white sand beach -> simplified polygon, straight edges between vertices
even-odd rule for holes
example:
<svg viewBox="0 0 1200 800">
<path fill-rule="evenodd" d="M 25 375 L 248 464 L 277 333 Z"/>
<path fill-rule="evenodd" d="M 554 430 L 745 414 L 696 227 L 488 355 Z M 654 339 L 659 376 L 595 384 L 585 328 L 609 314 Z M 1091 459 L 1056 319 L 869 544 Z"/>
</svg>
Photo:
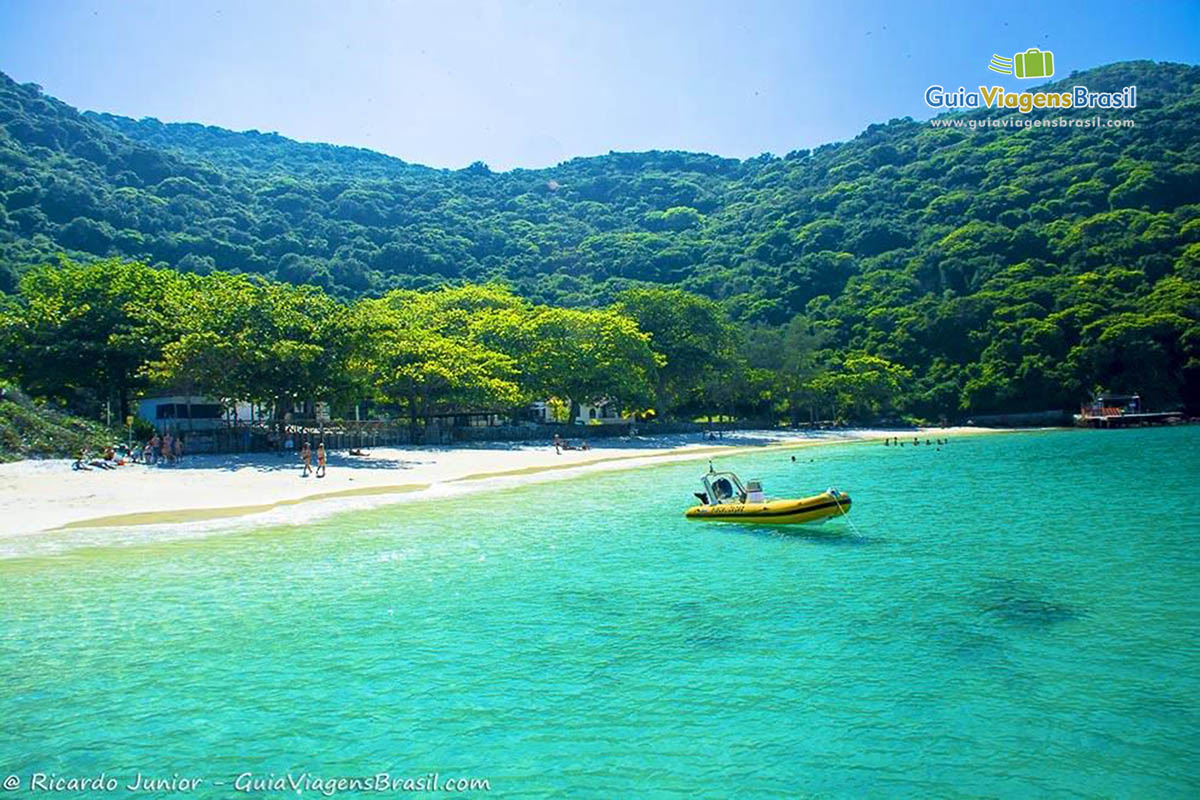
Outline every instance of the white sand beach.
<svg viewBox="0 0 1200 800">
<path fill-rule="evenodd" d="M 0 537 L 63 529 L 190 523 L 263 514 L 282 507 L 304 504 L 306 511 L 334 510 L 350 498 L 370 498 L 376 503 L 393 502 L 448 488 L 461 492 L 571 476 L 587 471 L 627 468 L 666 461 L 731 456 L 745 448 L 794 447 L 861 440 L 881 441 L 889 436 L 931 438 L 992 433 L 997 429 L 938 428 L 925 430 L 750 431 L 728 432 L 714 442 L 701 434 L 600 440 L 589 450 L 567 450 L 557 454 L 553 446 L 545 443 L 484 444 L 450 447 L 377 448 L 362 458 L 331 451 L 326 478 L 302 477 L 299 461 L 267 453 L 240 455 L 194 455 L 173 466 L 128 465 L 109 470 L 74 471 L 70 460 L 28 460 L 0 465 Z"/>
</svg>

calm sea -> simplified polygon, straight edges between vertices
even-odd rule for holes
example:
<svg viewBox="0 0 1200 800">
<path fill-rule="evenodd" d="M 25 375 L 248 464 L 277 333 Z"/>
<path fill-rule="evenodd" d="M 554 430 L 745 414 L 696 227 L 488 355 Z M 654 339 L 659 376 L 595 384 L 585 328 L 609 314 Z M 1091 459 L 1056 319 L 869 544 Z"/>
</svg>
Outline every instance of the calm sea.
<svg viewBox="0 0 1200 800">
<path fill-rule="evenodd" d="M 954 438 L 947 445 L 892 448 L 873 443 L 730 456 L 716 461 L 784 497 L 839 486 L 855 497 L 851 521 L 781 530 L 684 521 L 703 462 L 667 465 L 327 517 L 304 526 L 245 529 L 202 539 L 79 549 L 57 555 L 0 559 L 0 776 L 17 775 L 25 797 L 31 773 L 70 778 L 200 778 L 190 797 L 296 796 L 295 790 L 242 790 L 250 780 L 325 780 L 356 776 L 485 778 L 497 797 L 1197 797 L 1200 785 L 1200 427 L 1102 432 L 1062 431 Z M 72 796 L 130 796 L 123 790 Z"/>
</svg>

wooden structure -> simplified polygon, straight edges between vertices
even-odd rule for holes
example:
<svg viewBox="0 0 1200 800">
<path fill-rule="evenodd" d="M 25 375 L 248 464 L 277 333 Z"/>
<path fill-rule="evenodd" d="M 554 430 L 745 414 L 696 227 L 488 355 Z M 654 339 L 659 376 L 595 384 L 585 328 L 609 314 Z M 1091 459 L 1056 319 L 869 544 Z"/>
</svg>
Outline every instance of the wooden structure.
<svg viewBox="0 0 1200 800">
<path fill-rule="evenodd" d="M 1091 403 L 1081 406 L 1080 413 L 1074 416 L 1075 424 L 1080 427 L 1097 428 L 1112 428 L 1164 424 L 1172 422 L 1182 421 L 1182 411 L 1158 412 L 1147 412 L 1144 407 L 1139 394 L 1128 395 L 1107 393 L 1101 393 L 1094 398 Z"/>
</svg>

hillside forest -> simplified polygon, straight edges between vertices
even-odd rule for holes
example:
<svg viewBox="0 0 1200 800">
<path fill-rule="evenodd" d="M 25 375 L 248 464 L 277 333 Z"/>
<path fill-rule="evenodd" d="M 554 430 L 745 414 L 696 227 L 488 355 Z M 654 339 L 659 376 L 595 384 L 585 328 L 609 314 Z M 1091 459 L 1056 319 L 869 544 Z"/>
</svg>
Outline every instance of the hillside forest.
<svg viewBox="0 0 1200 800">
<path fill-rule="evenodd" d="M 717 414 L 786 420 L 964 419 L 972 415 L 1073 408 L 1098 390 L 1138 392 L 1154 408 L 1200 407 L 1200 66 L 1126 61 L 1071 75 L 1048 89 L 1083 83 L 1100 92 L 1139 86 L 1133 127 L 939 127 L 905 118 L 870 126 L 852 141 L 745 160 L 682 152 L 612 153 L 537 170 L 431 169 L 367 150 L 295 142 L 281 136 L 79 112 L 32 86 L 0 76 L 0 371 L 26 392 L 88 415 L 166 384 L 213 396 L 279 402 L 326 397 L 344 405 L 368 398 L 414 420 L 446 410 L 516 408 L 535 399 L 616 399 L 627 413 L 675 419 Z M 1022 116 L 1016 111 L 981 110 L 948 115 L 966 121 Z M 1070 119 L 1095 112 L 1052 111 Z"/>
</svg>

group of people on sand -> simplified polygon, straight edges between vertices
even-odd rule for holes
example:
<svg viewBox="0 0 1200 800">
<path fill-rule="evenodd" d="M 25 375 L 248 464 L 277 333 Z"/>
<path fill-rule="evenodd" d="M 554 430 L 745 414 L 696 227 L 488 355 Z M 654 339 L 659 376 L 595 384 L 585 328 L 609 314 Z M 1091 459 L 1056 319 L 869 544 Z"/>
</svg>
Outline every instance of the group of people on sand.
<svg viewBox="0 0 1200 800">
<path fill-rule="evenodd" d="M 585 451 L 590 450 L 590 446 L 585 439 L 581 439 L 578 446 L 573 445 L 567 440 L 556 433 L 553 439 L 553 445 L 558 455 L 564 450 L 580 450 Z"/>
<path fill-rule="evenodd" d="M 300 457 L 303 464 L 303 469 L 301 477 L 307 477 L 311 474 L 314 474 L 312 467 L 313 450 L 309 441 L 305 439 L 300 451 Z M 323 478 L 326 474 L 327 455 L 325 444 L 322 440 L 317 446 L 316 453 L 317 465 L 315 473 L 315 478 Z"/>
<path fill-rule="evenodd" d="M 183 459 L 183 443 L 181 438 L 173 435 L 170 431 L 165 431 L 161 437 L 156 433 L 147 441 L 142 450 L 142 460 L 146 465 L 163 464 L 173 464 Z"/>
<path fill-rule="evenodd" d="M 156 433 L 141 447 L 135 446 L 130 448 L 123 444 L 107 445 L 101 454 L 93 454 L 89 448 L 80 449 L 72 466 L 76 470 L 89 470 L 93 468 L 108 470 L 139 463 L 149 466 L 157 464 L 174 464 L 183 458 L 183 443 L 181 438 L 173 435 L 169 431 L 160 436 Z"/>
</svg>

